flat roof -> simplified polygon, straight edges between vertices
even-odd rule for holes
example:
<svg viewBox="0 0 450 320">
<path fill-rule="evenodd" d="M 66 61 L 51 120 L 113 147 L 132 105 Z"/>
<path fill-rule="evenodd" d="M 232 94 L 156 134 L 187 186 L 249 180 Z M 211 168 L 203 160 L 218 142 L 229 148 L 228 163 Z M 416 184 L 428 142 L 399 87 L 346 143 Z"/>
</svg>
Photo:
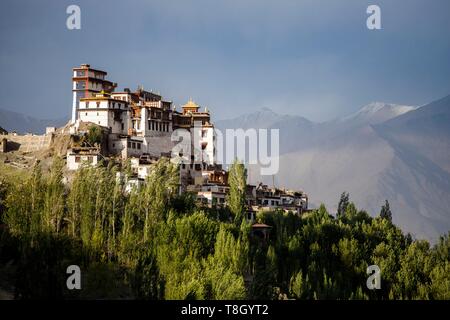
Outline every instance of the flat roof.
<svg viewBox="0 0 450 320">
<path fill-rule="evenodd" d="M 89 64 L 83 64 L 77 67 L 73 67 L 73 70 L 86 70 L 93 71 L 99 73 L 101 73 L 106 75 L 108 73 L 105 71 L 100 70 L 92 68 L 91 68 Z"/>
<path fill-rule="evenodd" d="M 261 223 L 255 223 L 257 224 L 253 224 L 252 227 L 253 228 L 272 228 L 271 226 Z"/>
</svg>

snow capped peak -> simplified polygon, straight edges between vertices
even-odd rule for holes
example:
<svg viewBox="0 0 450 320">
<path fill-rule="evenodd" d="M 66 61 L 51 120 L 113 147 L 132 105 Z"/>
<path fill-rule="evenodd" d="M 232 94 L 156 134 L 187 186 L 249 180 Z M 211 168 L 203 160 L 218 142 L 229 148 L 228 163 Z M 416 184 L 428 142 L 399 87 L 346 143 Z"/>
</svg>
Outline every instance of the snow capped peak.
<svg viewBox="0 0 450 320">
<path fill-rule="evenodd" d="M 416 107 L 412 106 L 393 104 L 382 102 L 373 102 L 365 106 L 355 113 L 348 116 L 342 119 L 344 121 L 354 121 L 360 124 L 366 123 L 367 124 L 375 124 L 383 122 L 391 119 L 408 112 L 416 109 Z"/>
<path fill-rule="evenodd" d="M 382 102 L 373 102 L 361 108 L 357 113 L 374 113 L 384 108 L 389 108 L 393 105 Z"/>
<path fill-rule="evenodd" d="M 267 112 L 274 113 L 274 112 L 271 108 L 267 107 L 262 107 L 260 110 L 260 112 Z"/>
<path fill-rule="evenodd" d="M 382 110 L 388 110 L 394 113 L 394 114 L 399 115 L 415 109 L 417 107 L 403 105 L 393 104 L 381 102 L 373 102 L 365 106 L 356 113 L 369 113 L 373 114 Z"/>
</svg>

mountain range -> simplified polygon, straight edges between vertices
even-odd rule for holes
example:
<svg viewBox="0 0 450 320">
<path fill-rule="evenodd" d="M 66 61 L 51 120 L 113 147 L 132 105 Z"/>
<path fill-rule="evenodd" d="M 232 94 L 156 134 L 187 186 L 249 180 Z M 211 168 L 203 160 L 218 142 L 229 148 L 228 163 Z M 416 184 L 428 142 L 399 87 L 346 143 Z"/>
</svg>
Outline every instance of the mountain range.
<svg viewBox="0 0 450 320">
<path fill-rule="evenodd" d="M 273 185 L 304 190 L 309 196 L 311 206 L 316 207 L 324 203 L 331 213 L 335 213 L 341 192 L 349 191 L 351 200 L 360 208 L 364 209 L 373 216 L 377 216 L 386 198 L 390 203 L 393 214 L 393 221 L 405 231 L 417 238 L 425 238 L 435 243 L 439 236 L 450 231 L 450 96 L 420 107 L 399 105 L 377 102 L 365 106 L 356 113 L 334 120 L 321 123 L 312 122 L 300 116 L 280 115 L 267 108 L 233 119 L 215 122 L 217 129 L 255 128 L 280 129 L 280 170 L 275 176 L 260 176 L 257 166 L 249 166 L 249 182 L 254 183 L 261 181 Z"/>
<path fill-rule="evenodd" d="M 22 114 L 20 113 L 3 109 L 0 109 L 0 126 L 9 132 L 15 131 L 22 134 L 28 133 L 41 134 L 45 133 L 45 127 L 62 127 L 68 122 L 68 118 L 52 119 L 40 119 Z"/>
</svg>

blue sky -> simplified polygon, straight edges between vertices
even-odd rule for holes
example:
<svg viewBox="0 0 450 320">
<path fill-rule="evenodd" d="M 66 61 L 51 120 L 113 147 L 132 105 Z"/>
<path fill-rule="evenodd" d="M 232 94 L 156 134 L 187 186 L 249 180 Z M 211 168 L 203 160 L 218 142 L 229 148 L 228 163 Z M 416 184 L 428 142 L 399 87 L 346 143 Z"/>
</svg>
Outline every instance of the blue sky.
<svg viewBox="0 0 450 320">
<path fill-rule="evenodd" d="M 327 0 L 279 0 L 275 1 L 247 0 L 111 1 L 5 0 L 0 11 L 0 108 L 12 110 L 43 118 L 57 118 L 69 115 L 71 106 L 71 68 L 82 63 L 108 71 L 109 79 L 118 83 L 120 89 L 126 87 L 135 88 L 139 84 L 159 92 L 179 106 L 191 97 L 214 113 L 214 119 L 224 119 L 268 107 L 279 113 L 300 115 L 315 121 L 324 121 L 352 112 L 373 101 L 420 105 L 450 94 L 450 0 Z M 371 31 L 366 28 L 366 8 L 370 3 L 381 6 L 382 30 Z M 81 7 L 81 30 L 67 30 L 66 25 L 66 7 L 75 3 Z"/>
</svg>

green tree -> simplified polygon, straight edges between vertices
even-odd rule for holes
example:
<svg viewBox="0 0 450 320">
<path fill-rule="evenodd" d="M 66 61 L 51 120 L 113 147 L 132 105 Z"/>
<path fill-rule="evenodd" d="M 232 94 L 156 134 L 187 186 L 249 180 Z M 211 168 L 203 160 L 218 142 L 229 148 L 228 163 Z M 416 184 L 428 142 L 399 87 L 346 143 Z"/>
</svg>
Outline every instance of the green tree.
<svg viewBox="0 0 450 320">
<path fill-rule="evenodd" d="M 7 194 L 5 202 L 7 208 L 5 220 L 13 234 L 32 238 L 40 233 L 42 226 L 42 213 L 44 202 L 45 182 L 43 178 L 41 166 L 38 161 L 33 167 L 31 175 L 26 179 L 24 183 L 16 183 L 11 186 L 11 191 Z"/>
<path fill-rule="evenodd" d="M 90 125 L 86 137 L 86 141 L 88 142 L 89 146 L 93 146 L 97 144 L 101 144 L 103 139 L 103 133 L 101 127 L 97 125 Z"/>
<path fill-rule="evenodd" d="M 65 188 L 63 184 L 63 171 L 64 163 L 61 158 L 55 157 L 50 171 L 50 175 L 48 179 L 44 197 L 43 220 L 45 230 L 57 233 L 61 232 L 65 211 Z"/>
<path fill-rule="evenodd" d="M 150 173 L 147 177 L 145 184 L 141 191 L 141 212 L 143 213 L 144 229 L 144 241 L 150 240 L 150 234 L 153 224 L 163 220 L 167 211 L 169 205 L 173 198 L 178 193 L 178 184 L 179 180 L 178 175 L 178 166 L 171 163 L 169 159 L 165 158 L 161 158 L 157 163 L 152 166 Z"/>
<path fill-rule="evenodd" d="M 306 296 L 308 292 L 308 288 L 306 279 L 303 278 L 303 274 L 301 269 L 299 272 L 291 277 L 290 286 L 290 292 L 293 297 L 297 299 L 301 299 L 305 297 Z"/>
<path fill-rule="evenodd" d="M 383 205 L 381 209 L 380 216 L 382 219 L 386 219 L 391 222 L 392 222 L 392 213 L 390 209 L 390 206 L 388 200 L 385 200 L 385 204 Z"/>
<path fill-rule="evenodd" d="M 338 205 L 337 213 L 337 217 L 340 217 L 344 215 L 347 209 L 347 207 L 349 204 L 349 193 L 345 192 L 344 191 L 341 195 Z"/>
<path fill-rule="evenodd" d="M 245 208 L 246 182 L 245 167 L 239 160 L 235 160 L 235 161 L 231 166 L 229 172 L 229 177 L 228 179 L 230 187 L 228 199 L 228 205 L 234 217 L 234 220 L 239 226 L 244 216 Z"/>
</svg>

